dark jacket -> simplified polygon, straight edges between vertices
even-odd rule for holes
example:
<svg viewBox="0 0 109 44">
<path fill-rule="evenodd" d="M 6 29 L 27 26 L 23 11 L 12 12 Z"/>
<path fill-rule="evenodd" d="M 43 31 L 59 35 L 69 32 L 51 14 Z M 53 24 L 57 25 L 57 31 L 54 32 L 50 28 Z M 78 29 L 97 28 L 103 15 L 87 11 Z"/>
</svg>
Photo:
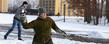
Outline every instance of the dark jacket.
<svg viewBox="0 0 109 44">
<path fill-rule="evenodd" d="M 47 19 L 42 19 L 38 17 L 37 19 L 32 21 L 33 22 L 27 23 L 23 23 L 22 26 L 23 24 L 23 28 L 27 29 L 32 28 L 34 29 L 35 33 L 33 40 L 33 42 L 34 44 L 38 44 L 38 42 L 43 44 L 44 43 L 49 42 L 47 41 L 51 40 L 51 28 L 52 28 L 57 32 L 61 33 L 63 31 L 59 29 L 56 25 L 54 21 L 49 17 L 45 18 Z"/>
</svg>

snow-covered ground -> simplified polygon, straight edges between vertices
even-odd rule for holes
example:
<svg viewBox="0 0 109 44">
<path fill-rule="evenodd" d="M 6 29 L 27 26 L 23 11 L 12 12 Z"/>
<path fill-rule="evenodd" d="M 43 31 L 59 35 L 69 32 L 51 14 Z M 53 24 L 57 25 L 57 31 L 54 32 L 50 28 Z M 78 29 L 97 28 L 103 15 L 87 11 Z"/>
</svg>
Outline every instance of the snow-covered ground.
<svg viewBox="0 0 109 44">
<path fill-rule="evenodd" d="M 89 37 L 100 38 L 108 38 L 109 40 L 109 25 L 96 25 L 88 24 L 84 23 L 84 18 L 83 17 L 71 16 L 66 16 L 66 22 L 63 22 L 63 16 L 58 16 L 60 17 L 56 16 L 50 16 L 56 23 L 59 28 L 66 31 L 67 33 L 74 34 L 78 34 L 76 35 L 81 34 L 85 34 L 89 36 Z M 20 41 L 16 39 L 18 38 L 13 38 L 13 36 L 14 34 L 15 36 L 17 35 L 13 33 L 9 35 L 12 35 L 12 36 L 9 36 L 9 40 L 3 40 L 3 35 L 7 32 L 4 32 L 0 31 L 0 44 L 8 44 L 6 43 L 13 44 L 31 44 L 32 42 L 32 38 L 28 38 L 24 37 L 24 39 L 23 37 L 24 41 Z M 88 43 L 76 41 L 71 40 L 73 41 L 66 39 L 56 38 L 52 37 L 54 44 L 96 44 L 94 43 Z M 0 13 L 0 26 L 2 24 L 3 25 L 8 24 L 12 24 L 12 22 L 14 14 L 6 14 Z M 37 18 L 37 16 L 30 15 L 32 16 L 28 15 L 27 16 L 28 22 L 29 22 Z M 32 37 L 34 36 L 27 35 L 25 36 Z M 34 30 L 30 30 L 28 31 L 32 31 Z M 1 28 L 0 30 L 2 30 Z M 11 38 L 13 39 L 10 39 Z"/>
</svg>

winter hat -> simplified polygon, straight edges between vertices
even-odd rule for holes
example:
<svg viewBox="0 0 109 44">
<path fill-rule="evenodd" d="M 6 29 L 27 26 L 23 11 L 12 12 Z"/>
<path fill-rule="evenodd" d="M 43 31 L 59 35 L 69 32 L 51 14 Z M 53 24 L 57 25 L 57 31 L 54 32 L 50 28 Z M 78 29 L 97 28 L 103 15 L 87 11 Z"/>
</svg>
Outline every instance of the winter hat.
<svg viewBox="0 0 109 44">
<path fill-rule="evenodd" d="M 21 6 L 25 5 L 23 4 L 28 4 L 28 2 L 26 1 L 24 1 Z"/>
<path fill-rule="evenodd" d="M 38 13 L 45 13 L 46 11 L 46 9 L 44 8 L 39 8 L 38 11 Z"/>
<path fill-rule="evenodd" d="M 23 4 L 24 6 L 24 4 L 28 4 L 27 1 L 24 1 Z"/>
</svg>

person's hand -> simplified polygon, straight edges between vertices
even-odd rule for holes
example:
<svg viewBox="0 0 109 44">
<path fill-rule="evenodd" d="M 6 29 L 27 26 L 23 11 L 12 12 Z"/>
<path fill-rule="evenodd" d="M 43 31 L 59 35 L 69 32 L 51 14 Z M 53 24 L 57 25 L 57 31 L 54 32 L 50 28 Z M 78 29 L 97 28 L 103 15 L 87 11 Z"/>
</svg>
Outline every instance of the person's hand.
<svg viewBox="0 0 109 44">
<path fill-rule="evenodd" d="M 71 40 L 73 40 L 72 36 L 76 36 L 73 34 L 68 35 L 70 34 L 68 34 L 63 31 L 64 32 L 60 34 L 63 35 L 64 38 Z"/>
<path fill-rule="evenodd" d="M 63 37 L 67 37 L 69 36 L 65 33 L 61 33 L 61 35 L 65 36 Z"/>
<path fill-rule="evenodd" d="M 22 14 L 20 17 L 21 22 L 23 23 L 27 22 L 27 20 L 26 15 Z"/>
<path fill-rule="evenodd" d="M 67 39 L 72 40 L 72 37 L 71 36 L 67 34 L 63 34 L 63 36 Z"/>
</svg>

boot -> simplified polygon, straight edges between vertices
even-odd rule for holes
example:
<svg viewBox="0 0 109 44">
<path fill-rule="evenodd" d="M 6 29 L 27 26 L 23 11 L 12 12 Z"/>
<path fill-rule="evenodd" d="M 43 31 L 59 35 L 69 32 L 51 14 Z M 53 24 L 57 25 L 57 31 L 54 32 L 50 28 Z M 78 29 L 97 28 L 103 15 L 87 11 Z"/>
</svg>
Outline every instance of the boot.
<svg viewBox="0 0 109 44">
<path fill-rule="evenodd" d="M 4 37 L 5 41 L 7 38 L 7 36 L 5 34 Z"/>
<path fill-rule="evenodd" d="M 20 38 L 18 38 L 18 40 L 23 40 Z"/>
</svg>

